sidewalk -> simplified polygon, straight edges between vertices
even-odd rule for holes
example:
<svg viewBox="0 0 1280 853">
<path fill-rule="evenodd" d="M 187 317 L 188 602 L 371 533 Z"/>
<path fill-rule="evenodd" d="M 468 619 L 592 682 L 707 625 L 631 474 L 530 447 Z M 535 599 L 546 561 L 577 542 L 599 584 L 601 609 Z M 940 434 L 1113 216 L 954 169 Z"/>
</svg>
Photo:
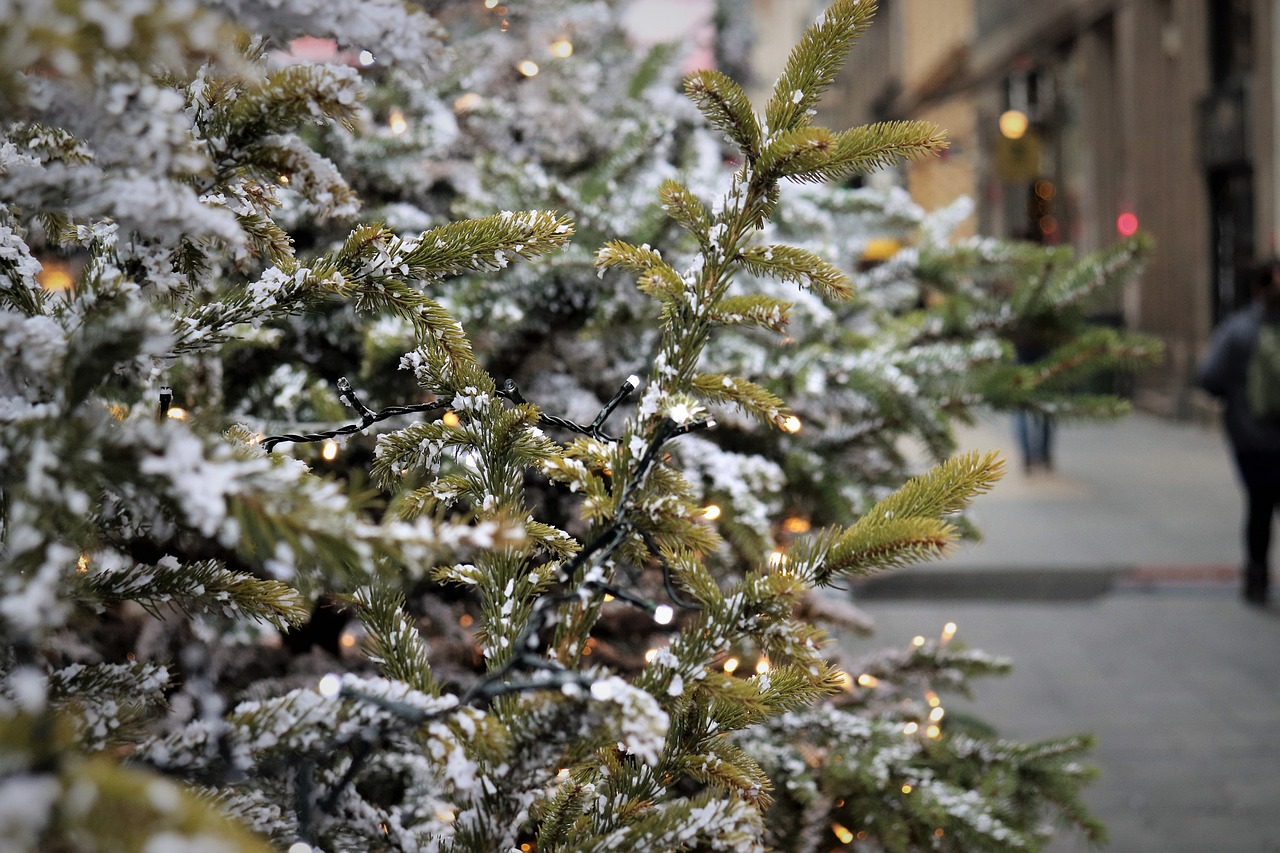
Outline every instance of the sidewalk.
<svg viewBox="0 0 1280 853">
<path fill-rule="evenodd" d="M 1280 608 L 1255 609 L 1240 603 L 1238 588 L 1241 501 L 1219 433 L 1138 414 L 1118 423 L 1066 426 L 1059 435 L 1055 474 L 1023 474 L 1005 421 L 988 421 L 962 434 L 961 449 L 1002 449 L 1011 469 L 1003 482 L 976 503 L 973 517 L 985 532 L 984 542 L 963 546 L 951 560 L 914 568 L 857 588 L 855 598 L 878 622 L 875 637 L 845 643 L 855 653 L 908 642 L 916 634 L 934 635 L 950 620 L 959 624 L 957 640 L 1016 661 L 1012 676 L 978 684 L 974 702 L 950 702 L 990 721 L 1006 736 L 1027 739 L 1090 731 L 1099 738 L 1094 758 L 1102 773 L 1085 797 L 1110 830 L 1112 852 L 1202 853 L 1280 850 Z M 1050 848 L 1057 853 L 1088 850 L 1083 841 L 1066 832 Z"/>
</svg>

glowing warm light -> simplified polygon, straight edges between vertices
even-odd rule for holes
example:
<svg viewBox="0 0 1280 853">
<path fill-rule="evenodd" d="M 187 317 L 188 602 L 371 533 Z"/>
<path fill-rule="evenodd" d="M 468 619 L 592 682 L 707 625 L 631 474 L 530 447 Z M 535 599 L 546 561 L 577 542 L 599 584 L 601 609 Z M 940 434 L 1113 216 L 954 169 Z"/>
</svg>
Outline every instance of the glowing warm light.
<svg viewBox="0 0 1280 853">
<path fill-rule="evenodd" d="M 436 819 L 443 823 L 449 824 L 453 823 L 456 818 L 456 812 L 452 808 L 442 807 L 435 812 Z"/>
<path fill-rule="evenodd" d="M 340 636 L 339 641 L 341 646 L 345 648 L 352 648 L 356 645 L 357 639 L 354 633 L 350 632 L 343 632 Z"/>
<path fill-rule="evenodd" d="M 784 521 L 782 527 L 785 532 L 798 534 L 808 532 L 811 527 L 811 523 L 808 519 L 800 517 L 790 517 Z"/>
<path fill-rule="evenodd" d="M 287 849 L 287 853 L 313 853 L 313 848 L 305 842 L 299 841 L 293 844 Z"/>
<path fill-rule="evenodd" d="M 860 686 L 871 688 L 878 686 L 878 679 L 874 676 L 867 673 L 863 673 L 858 677 L 857 682 Z"/>
<path fill-rule="evenodd" d="M 847 690 L 851 690 L 854 684 L 854 681 L 851 675 L 846 672 L 840 671 L 837 677 L 843 689 Z"/>
<path fill-rule="evenodd" d="M 645 652 L 644 658 L 647 663 L 652 663 L 656 659 L 658 652 L 658 648 L 651 648 Z"/>
<path fill-rule="evenodd" d="M 926 730 L 926 736 L 931 739 L 938 739 L 941 735 L 941 730 L 939 726 L 935 724 L 931 724 Z"/>
<path fill-rule="evenodd" d="M 841 824 L 837 823 L 832 823 L 832 830 L 834 833 L 843 844 L 848 844 L 852 842 L 855 837 L 853 833 Z"/>
<path fill-rule="evenodd" d="M 408 124 L 402 112 L 398 109 L 393 109 L 389 116 L 389 126 L 392 133 L 398 135 L 405 133 L 408 128 Z"/>
<path fill-rule="evenodd" d="M 341 691 L 342 682 L 340 676 L 330 673 L 321 678 L 318 687 L 320 694 L 325 697 L 331 699 L 337 697 Z"/>
<path fill-rule="evenodd" d="M 912 645 L 916 647 L 922 647 L 926 642 L 924 637 L 917 635 L 912 639 Z"/>
<path fill-rule="evenodd" d="M 903 794 L 910 794 L 913 790 L 913 786 L 909 783 L 904 783 L 901 788 Z"/>
<path fill-rule="evenodd" d="M 459 625 L 464 628 L 469 628 L 474 622 L 473 617 L 469 614 L 464 613 L 459 616 Z"/>
<path fill-rule="evenodd" d="M 282 185 L 287 185 L 291 182 L 289 176 L 285 174 L 278 175 L 278 182 Z"/>
<path fill-rule="evenodd" d="M 1116 223 L 1116 227 L 1119 234 L 1126 237 L 1131 236 L 1138 230 L 1139 225 L 1137 216 L 1130 212 L 1124 212 L 1117 217 Z"/>
<path fill-rule="evenodd" d="M 1001 114 L 998 120 L 999 129 L 1002 135 L 1009 139 L 1014 140 L 1022 138 L 1028 129 L 1029 121 L 1025 113 L 1019 110 L 1011 109 Z"/>
<path fill-rule="evenodd" d="M 1050 234 L 1056 231 L 1058 227 L 1055 217 L 1046 214 L 1040 217 L 1037 224 L 1042 233 Z"/>
<path fill-rule="evenodd" d="M 182 421 L 187 419 L 188 415 L 187 411 L 180 407 L 170 407 L 167 412 L 167 417 L 175 420 Z"/>
<path fill-rule="evenodd" d="M 603 597 L 603 601 L 606 603 L 613 601 L 616 598 L 612 595 L 607 593 Z"/>
<path fill-rule="evenodd" d="M 556 779 L 562 781 L 568 779 L 569 775 L 569 768 L 560 768 L 557 774 Z"/>
<path fill-rule="evenodd" d="M 520 850 L 524 853 L 532 853 L 533 848 L 528 842 L 520 844 Z"/>
<path fill-rule="evenodd" d="M 550 51 L 553 56 L 560 58 L 567 58 L 571 56 L 573 52 L 573 45 L 567 38 L 562 38 L 557 40 L 550 45 Z"/>
<path fill-rule="evenodd" d="M 781 566 L 784 560 L 785 556 L 780 550 L 772 550 L 768 557 L 768 565 L 772 568 L 777 568 Z"/>
<path fill-rule="evenodd" d="M 736 671 L 740 664 L 740 661 L 735 657 L 730 657 L 723 663 L 723 668 L 726 673 L 731 674 Z"/>
<path fill-rule="evenodd" d="M 517 70 L 526 77 L 534 77 L 540 72 L 540 68 L 538 64 L 531 60 L 522 60 L 517 66 Z"/>
<path fill-rule="evenodd" d="M 930 706 L 936 708 L 940 703 L 940 698 L 936 693 L 931 690 L 926 692 L 926 698 Z"/>
<path fill-rule="evenodd" d="M 796 415 L 790 415 L 781 421 L 780 427 L 785 431 L 791 433 L 798 433 L 802 427 L 802 422 Z"/>
<path fill-rule="evenodd" d="M 756 673 L 762 675 L 768 672 L 770 668 L 770 664 L 767 658 L 763 657 L 756 662 L 755 669 Z"/>
<path fill-rule="evenodd" d="M 1046 179 L 1035 182 L 1034 189 L 1035 195 L 1046 201 L 1052 200 L 1056 194 L 1056 188 L 1054 184 Z"/>
<path fill-rule="evenodd" d="M 934 832 L 935 836 L 936 837 L 940 838 L 944 836 L 945 832 L 943 828 L 936 828 Z"/>
<path fill-rule="evenodd" d="M 507 32 L 510 25 L 509 20 L 503 19 L 501 23 L 499 28 L 501 32 Z"/>
<path fill-rule="evenodd" d="M 913 734 L 918 731 L 919 727 L 915 721 L 906 723 L 903 729 L 904 734 L 909 735 Z"/>
<path fill-rule="evenodd" d="M 44 290 L 52 292 L 64 291 L 70 289 L 74 283 L 68 267 L 58 262 L 45 262 L 37 276 L 37 281 Z"/>
<path fill-rule="evenodd" d="M 361 66 L 369 66 L 375 64 L 376 60 L 374 56 L 368 49 L 364 50 L 361 50 L 358 55 L 358 61 Z"/>
<path fill-rule="evenodd" d="M 674 617 L 674 609 L 667 605 L 659 605 L 655 610 L 653 618 L 656 623 L 662 625 L 670 624 Z"/>
<path fill-rule="evenodd" d="M 470 112 L 484 104 L 484 98 L 478 92 L 467 92 L 460 96 L 454 101 L 453 106 L 455 112 L 460 113 Z"/>
<path fill-rule="evenodd" d="M 593 683 L 590 689 L 592 697 L 599 701 L 606 701 L 610 699 L 614 696 L 614 687 L 610 682 L 598 681 Z"/>
<path fill-rule="evenodd" d="M 484 4 L 486 8 L 492 9 L 498 5 L 499 0 L 484 0 Z"/>
<path fill-rule="evenodd" d="M 77 565 L 77 572 L 84 573 L 88 571 L 89 561 L 87 554 L 83 554 L 78 558 Z"/>
<path fill-rule="evenodd" d="M 450 427 L 457 427 L 461 421 L 455 412 L 447 411 L 441 418 L 442 423 Z"/>
<path fill-rule="evenodd" d="M 949 642 L 955 635 L 958 629 L 956 622 L 949 622 L 944 625 L 941 637 L 943 642 Z"/>
<path fill-rule="evenodd" d="M 705 507 L 703 511 L 703 517 L 709 520 L 716 520 L 721 516 L 722 512 L 719 506 L 712 504 Z"/>
<path fill-rule="evenodd" d="M 321 456 L 326 461 L 333 461 L 337 457 L 339 448 L 337 442 L 332 440 L 327 440 L 322 444 Z"/>
<path fill-rule="evenodd" d="M 930 720 L 934 722 L 937 722 L 941 720 L 945 714 L 945 709 L 939 706 L 940 707 L 934 707 L 929 716 Z"/>
</svg>

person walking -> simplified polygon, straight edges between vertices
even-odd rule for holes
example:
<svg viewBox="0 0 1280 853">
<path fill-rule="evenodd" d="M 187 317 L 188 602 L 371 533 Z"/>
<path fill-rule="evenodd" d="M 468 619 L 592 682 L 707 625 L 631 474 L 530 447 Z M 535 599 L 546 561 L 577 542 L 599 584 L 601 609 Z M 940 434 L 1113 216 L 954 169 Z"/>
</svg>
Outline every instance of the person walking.
<svg viewBox="0 0 1280 853">
<path fill-rule="evenodd" d="M 1269 558 L 1274 513 L 1280 502 L 1280 421 L 1259 415 L 1256 391 L 1252 398 L 1248 387 L 1252 378 L 1256 389 L 1259 379 L 1258 366 L 1252 364 L 1264 326 L 1280 327 L 1280 259 L 1273 259 L 1261 267 L 1255 277 L 1253 302 L 1249 307 L 1232 315 L 1217 328 L 1198 371 L 1198 385 L 1224 402 L 1223 421 L 1246 497 L 1245 547 L 1246 560 L 1243 572 L 1243 594 L 1247 602 L 1262 605 L 1267 601 L 1270 583 Z M 1280 387 L 1263 388 L 1267 394 L 1280 394 Z M 1265 380 L 1269 386 L 1273 377 Z"/>
</svg>

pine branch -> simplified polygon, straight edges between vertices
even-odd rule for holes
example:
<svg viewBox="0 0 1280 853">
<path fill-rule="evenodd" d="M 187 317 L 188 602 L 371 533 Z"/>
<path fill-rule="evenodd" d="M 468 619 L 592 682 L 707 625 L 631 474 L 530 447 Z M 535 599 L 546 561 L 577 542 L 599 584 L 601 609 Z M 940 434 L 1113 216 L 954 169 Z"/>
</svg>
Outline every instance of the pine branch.
<svg viewBox="0 0 1280 853">
<path fill-rule="evenodd" d="M 698 107 L 711 125 L 719 130 L 735 143 L 747 158 L 754 160 L 760 153 L 761 130 L 746 92 L 733 80 L 721 72 L 714 70 L 699 70 L 685 79 L 684 86 L 686 94 Z"/>
<path fill-rule="evenodd" d="M 776 82 L 765 112 L 767 132 L 774 135 L 801 127 L 809 121 L 809 111 L 816 106 L 821 96 L 833 83 L 851 46 L 867 27 L 875 10 L 874 3 L 855 0 L 836 0 L 818 21 L 809 28 L 791 52 L 783 71 Z"/>
</svg>

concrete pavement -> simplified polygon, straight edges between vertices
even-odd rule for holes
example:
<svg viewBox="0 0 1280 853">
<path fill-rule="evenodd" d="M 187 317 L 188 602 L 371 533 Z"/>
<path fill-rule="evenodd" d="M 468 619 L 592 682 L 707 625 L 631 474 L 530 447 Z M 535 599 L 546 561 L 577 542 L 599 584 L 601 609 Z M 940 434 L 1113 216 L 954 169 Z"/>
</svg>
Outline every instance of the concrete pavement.
<svg viewBox="0 0 1280 853">
<path fill-rule="evenodd" d="M 1216 431 L 1137 414 L 1117 423 L 1071 425 L 1060 429 L 1055 473 L 1023 473 L 1005 420 L 989 420 L 961 433 L 961 449 L 1002 449 L 1010 463 L 1005 482 L 975 504 L 973 516 L 986 534 L 983 542 L 962 547 L 953 559 L 900 572 L 854 589 L 855 600 L 877 620 L 878 632 L 871 640 L 846 640 L 853 653 L 906 642 L 916 634 L 936 634 L 948 620 L 959 624 L 958 640 L 1016 661 L 1013 675 L 979 684 L 974 701 L 950 701 L 992 722 L 1007 736 L 1030 739 L 1087 731 L 1099 738 L 1094 760 L 1103 773 L 1085 797 L 1111 831 L 1110 851 L 1197 853 L 1280 851 L 1280 607 L 1248 608 L 1239 597 L 1241 501 L 1222 439 Z M 1088 849 L 1083 841 L 1066 832 L 1050 848 L 1058 853 Z M 1273 565 L 1280 572 L 1280 540 L 1273 550 Z"/>
</svg>

